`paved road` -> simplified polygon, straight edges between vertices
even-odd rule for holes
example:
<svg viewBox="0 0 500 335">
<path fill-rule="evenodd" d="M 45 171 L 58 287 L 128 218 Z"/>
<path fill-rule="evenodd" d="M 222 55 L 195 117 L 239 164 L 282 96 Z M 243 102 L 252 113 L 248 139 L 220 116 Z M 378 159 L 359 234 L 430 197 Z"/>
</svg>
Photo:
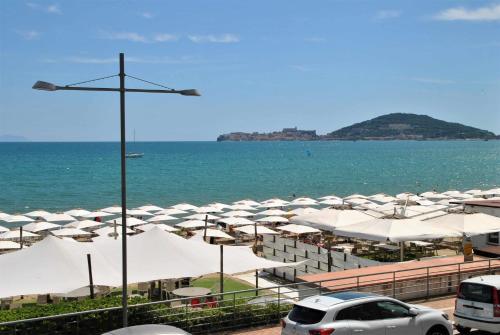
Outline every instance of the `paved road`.
<svg viewBox="0 0 500 335">
<path fill-rule="evenodd" d="M 453 313 L 455 300 L 455 296 L 451 297 L 438 298 L 426 301 L 425 300 L 412 302 L 414 304 L 419 304 L 442 310 L 444 312 L 451 316 L 449 317 L 453 319 Z M 255 328 L 246 330 L 242 330 L 220 334 L 221 335 L 280 335 L 281 327 L 279 326 L 267 326 L 265 327 Z M 470 334 L 479 335 L 485 335 L 485 333 L 479 332 L 473 332 Z"/>
</svg>

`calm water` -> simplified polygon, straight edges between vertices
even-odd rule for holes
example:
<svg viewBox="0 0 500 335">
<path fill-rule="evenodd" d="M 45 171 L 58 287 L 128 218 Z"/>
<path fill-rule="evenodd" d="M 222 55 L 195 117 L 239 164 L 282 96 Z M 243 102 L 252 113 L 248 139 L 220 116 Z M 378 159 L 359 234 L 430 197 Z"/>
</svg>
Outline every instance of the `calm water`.
<svg viewBox="0 0 500 335">
<path fill-rule="evenodd" d="M 441 191 L 452 189 L 489 188 L 500 185 L 500 141 L 470 141 L 424 142 L 404 141 L 376 142 L 247 142 L 238 143 L 224 142 L 158 142 L 129 144 L 129 149 L 146 153 L 142 159 L 127 159 L 129 207 L 150 203 L 165 206 L 181 202 L 190 202 L 199 205 L 214 201 L 228 202 L 245 198 L 264 199 L 276 196 L 285 198 L 293 194 L 317 197 L 332 193 L 343 195 L 354 193 L 370 194 L 382 192 L 395 194 L 403 191 L 420 192 L 434 188 Z M 63 210 L 78 207 L 93 209 L 119 203 L 119 143 L 0 143 L 0 211 L 21 212 L 31 209 Z"/>
</svg>

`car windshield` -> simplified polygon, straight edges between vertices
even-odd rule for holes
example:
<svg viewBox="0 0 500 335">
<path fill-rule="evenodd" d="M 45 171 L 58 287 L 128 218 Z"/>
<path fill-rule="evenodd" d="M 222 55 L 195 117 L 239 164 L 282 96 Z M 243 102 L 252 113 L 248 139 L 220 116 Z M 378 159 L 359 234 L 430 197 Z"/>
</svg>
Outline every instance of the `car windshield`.
<svg viewBox="0 0 500 335">
<path fill-rule="evenodd" d="M 295 305 L 289 314 L 288 318 L 292 321 L 302 324 L 314 324 L 319 322 L 322 320 L 326 313 L 325 311 L 318 310 L 297 305 Z"/>
<path fill-rule="evenodd" d="M 493 290 L 492 287 L 485 285 L 474 283 L 462 283 L 459 292 L 458 297 L 461 299 L 478 302 L 487 303 L 493 303 L 493 298 L 492 294 Z"/>
</svg>

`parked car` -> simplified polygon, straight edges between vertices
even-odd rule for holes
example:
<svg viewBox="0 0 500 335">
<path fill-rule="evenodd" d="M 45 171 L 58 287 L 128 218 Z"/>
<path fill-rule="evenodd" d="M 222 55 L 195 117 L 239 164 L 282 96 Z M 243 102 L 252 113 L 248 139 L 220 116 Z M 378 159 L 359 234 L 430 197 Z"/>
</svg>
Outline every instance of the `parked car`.
<svg viewBox="0 0 500 335">
<path fill-rule="evenodd" d="M 456 329 L 462 334 L 468 334 L 473 329 L 500 334 L 500 275 L 491 275 L 487 276 L 482 276 L 469 279 L 462 281 L 458 288 L 454 314 Z"/>
<path fill-rule="evenodd" d="M 281 335 L 349 335 L 353 334 L 374 335 L 453 335 L 453 326 L 445 313 L 427 307 L 407 304 L 392 298 L 363 292 L 343 292 L 309 297 L 296 303 L 288 316 L 281 320 L 282 330 Z"/>
<path fill-rule="evenodd" d="M 127 327 L 114 330 L 107 332 L 101 335 L 190 335 L 190 333 L 186 332 L 179 328 L 167 325 L 149 324 L 144 325 L 140 325 Z"/>
</svg>

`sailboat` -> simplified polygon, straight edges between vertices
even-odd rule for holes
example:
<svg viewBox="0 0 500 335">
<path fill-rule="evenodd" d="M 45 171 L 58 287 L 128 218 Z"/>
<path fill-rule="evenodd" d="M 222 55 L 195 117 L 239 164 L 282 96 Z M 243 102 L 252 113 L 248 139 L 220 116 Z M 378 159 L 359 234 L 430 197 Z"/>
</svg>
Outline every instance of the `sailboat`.
<svg viewBox="0 0 500 335">
<path fill-rule="evenodd" d="M 124 156 L 127 158 L 142 158 L 144 155 L 144 153 L 134 152 L 129 152 Z M 134 146 L 136 141 L 135 134 L 135 128 L 134 130 L 133 136 L 133 140 Z"/>
</svg>

